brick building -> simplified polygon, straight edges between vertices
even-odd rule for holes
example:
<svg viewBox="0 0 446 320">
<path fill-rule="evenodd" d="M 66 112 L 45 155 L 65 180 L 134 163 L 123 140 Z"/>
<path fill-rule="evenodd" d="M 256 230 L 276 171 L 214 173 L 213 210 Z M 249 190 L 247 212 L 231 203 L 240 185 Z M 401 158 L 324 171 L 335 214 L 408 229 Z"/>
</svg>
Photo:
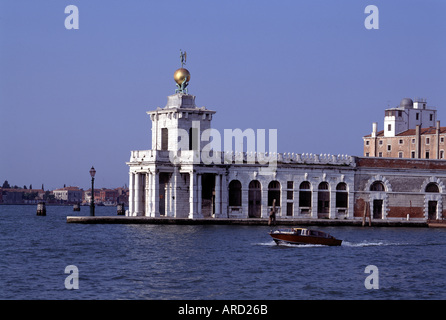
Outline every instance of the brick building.
<svg viewBox="0 0 446 320">
<path fill-rule="evenodd" d="M 446 127 L 441 127 L 436 115 L 436 110 L 432 107 L 427 107 L 425 99 L 415 99 L 415 101 L 405 97 L 401 102 L 399 107 L 387 109 L 385 111 L 384 126 L 384 130 L 377 131 L 377 122 L 373 123 L 372 128 L 372 133 L 363 137 L 364 143 L 364 157 L 401 158 L 432 159 L 444 159 L 446 147 Z"/>
<path fill-rule="evenodd" d="M 124 188 L 116 188 L 114 189 L 103 188 L 99 189 L 94 189 L 94 194 L 95 204 L 112 205 L 116 205 L 120 203 L 128 204 L 128 189 Z M 91 188 L 84 191 L 82 200 L 84 204 L 89 204 L 91 201 Z"/>
</svg>

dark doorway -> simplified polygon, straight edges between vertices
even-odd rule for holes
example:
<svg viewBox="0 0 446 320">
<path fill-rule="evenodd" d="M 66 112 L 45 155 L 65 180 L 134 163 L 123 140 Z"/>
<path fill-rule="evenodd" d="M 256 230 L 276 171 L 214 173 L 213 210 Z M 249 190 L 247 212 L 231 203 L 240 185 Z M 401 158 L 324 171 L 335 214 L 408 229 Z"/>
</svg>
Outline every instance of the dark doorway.
<svg viewBox="0 0 446 320">
<path fill-rule="evenodd" d="M 327 218 L 329 213 L 330 199 L 329 187 L 327 182 L 323 182 L 319 184 L 318 191 L 318 217 L 321 218 Z"/>
<path fill-rule="evenodd" d="M 257 180 L 252 180 L 249 185 L 248 200 L 248 216 L 251 218 L 260 218 L 261 216 L 261 185 L 259 181 Z"/>
<path fill-rule="evenodd" d="M 235 206 L 240 207 L 242 204 L 242 187 L 240 181 L 236 180 L 232 180 L 229 184 L 229 206 Z"/>
<path fill-rule="evenodd" d="M 273 200 L 276 200 L 275 204 L 276 206 L 280 206 L 280 183 L 277 181 L 271 181 L 268 186 L 268 206 L 273 206 Z"/>
<path fill-rule="evenodd" d="M 431 220 L 435 220 L 437 215 L 437 201 L 428 201 L 428 219 Z"/>
<path fill-rule="evenodd" d="M 213 174 L 206 173 L 202 175 L 202 210 L 201 210 L 203 217 L 210 217 L 214 214 L 215 200 L 215 175 Z"/>
<path fill-rule="evenodd" d="M 382 219 L 382 218 L 383 200 L 375 200 L 377 199 L 373 200 L 373 219 Z"/>
<path fill-rule="evenodd" d="M 162 217 L 166 214 L 166 199 L 165 194 L 166 196 L 165 188 L 168 183 L 170 179 L 170 173 L 159 173 L 159 212 Z"/>
</svg>

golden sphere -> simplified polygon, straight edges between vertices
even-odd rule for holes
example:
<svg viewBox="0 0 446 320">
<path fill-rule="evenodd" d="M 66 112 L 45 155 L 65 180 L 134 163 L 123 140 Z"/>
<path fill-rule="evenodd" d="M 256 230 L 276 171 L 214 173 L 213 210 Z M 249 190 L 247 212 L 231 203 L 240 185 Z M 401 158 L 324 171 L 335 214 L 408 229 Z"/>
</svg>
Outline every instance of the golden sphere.
<svg viewBox="0 0 446 320">
<path fill-rule="evenodd" d="M 176 70 L 174 74 L 174 78 L 175 82 L 179 85 L 181 85 L 186 78 L 186 80 L 187 84 L 190 80 L 191 76 L 190 77 L 190 73 L 187 69 L 183 68 L 179 68 L 181 69 Z"/>
</svg>

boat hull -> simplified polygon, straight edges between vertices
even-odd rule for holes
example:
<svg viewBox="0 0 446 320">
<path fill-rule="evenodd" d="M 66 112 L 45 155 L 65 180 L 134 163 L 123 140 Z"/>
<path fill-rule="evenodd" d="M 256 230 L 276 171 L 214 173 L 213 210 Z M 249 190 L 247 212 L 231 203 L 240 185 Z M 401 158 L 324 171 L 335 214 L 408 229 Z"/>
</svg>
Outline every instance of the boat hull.
<svg viewBox="0 0 446 320">
<path fill-rule="evenodd" d="M 341 246 L 342 240 L 337 239 L 333 238 L 325 238 L 313 236 L 304 236 L 300 235 L 290 234 L 270 233 L 271 236 L 277 244 L 282 242 L 291 244 L 295 244 L 302 245 L 302 244 L 307 245 L 311 244 L 316 245 Z"/>
</svg>

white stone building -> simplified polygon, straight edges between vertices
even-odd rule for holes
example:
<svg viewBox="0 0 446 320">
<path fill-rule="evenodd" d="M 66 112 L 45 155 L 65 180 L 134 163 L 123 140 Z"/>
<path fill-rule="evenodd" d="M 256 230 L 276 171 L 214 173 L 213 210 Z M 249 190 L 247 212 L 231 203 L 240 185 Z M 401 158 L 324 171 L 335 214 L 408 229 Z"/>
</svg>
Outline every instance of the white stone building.
<svg viewBox="0 0 446 320">
<path fill-rule="evenodd" d="M 225 147 L 221 149 L 221 134 L 210 127 L 215 111 L 196 106 L 194 97 L 185 90 L 191 75 L 187 69 L 181 68 L 176 71 L 177 93 L 168 97 L 166 107 L 147 112 L 152 122 L 152 149 L 131 151 L 129 165 L 129 203 L 128 216 L 191 218 L 268 218 L 271 209 L 275 206 L 277 219 L 362 219 L 365 211 L 369 211 L 373 219 L 388 220 L 413 220 L 444 219 L 443 203 L 446 199 L 446 160 L 361 157 L 342 155 L 278 153 L 271 149 L 271 131 L 268 152 L 255 152 L 253 138 L 254 133 L 237 129 L 224 133 Z M 436 122 L 436 110 L 427 107 L 424 99 L 403 99 L 400 107 L 386 110 L 385 129 L 381 134 L 387 138 L 391 138 L 414 127 L 433 126 Z M 245 137 L 247 142 L 246 148 L 239 148 Z M 266 138 L 258 136 L 256 141 L 262 141 Z M 235 137 L 235 152 L 231 147 Z"/>
<path fill-rule="evenodd" d="M 77 203 L 82 201 L 83 190 L 78 188 L 79 187 L 64 187 L 64 188 L 53 190 L 53 193 L 56 199 L 64 201 L 71 203 Z"/>
<path fill-rule="evenodd" d="M 324 155 L 287 153 L 281 154 L 269 154 L 253 152 L 215 152 L 212 156 L 213 161 L 209 162 L 204 151 L 209 151 L 209 132 L 214 111 L 195 105 L 195 97 L 188 94 L 178 93 L 168 97 L 166 107 L 147 112 L 152 122 L 152 149 L 132 151 L 129 163 L 129 209 L 126 215 L 133 216 L 192 218 L 268 218 L 275 198 L 277 219 L 362 219 L 366 202 L 369 203 L 373 219 L 392 220 L 404 220 L 408 217 L 413 220 L 444 219 L 443 203 L 446 199 L 446 160 L 403 159 L 358 157 L 342 155 Z M 263 161 L 269 157 L 270 163 Z"/>
<path fill-rule="evenodd" d="M 431 107 L 427 107 L 426 99 L 416 98 L 414 102 L 411 98 L 403 98 L 399 107 L 386 109 L 384 121 L 384 137 L 394 137 L 399 134 L 410 129 L 415 129 L 417 125 L 421 128 L 434 127 L 436 123 L 436 110 Z M 376 136 L 376 124 L 373 124 L 373 132 Z"/>
<path fill-rule="evenodd" d="M 152 150 L 131 151 L 129 188 L 129 216 L 160 216 L 199 218 L 207 217 L 228 218 L 268 217 L 274 198 L 278 217 L 286 218 L 353 218 L 354 157 L 346 156 L 295 154 L 273 154 L 278 167 L 265 174 L 265 169 L 269 168 L 269 163 L 260 161 L 267 156 L 262 153 L 215 152 L 212 164 L 205 164 L 202 151 L 206 149 L 209 140 L 203 139 L 215 112 L 204 107 L 198 108 L 195 104 L 195 96 L 179 93 L 168 97 L 167 106 L 148 112 L 152 121 Z"/>
</svg>

